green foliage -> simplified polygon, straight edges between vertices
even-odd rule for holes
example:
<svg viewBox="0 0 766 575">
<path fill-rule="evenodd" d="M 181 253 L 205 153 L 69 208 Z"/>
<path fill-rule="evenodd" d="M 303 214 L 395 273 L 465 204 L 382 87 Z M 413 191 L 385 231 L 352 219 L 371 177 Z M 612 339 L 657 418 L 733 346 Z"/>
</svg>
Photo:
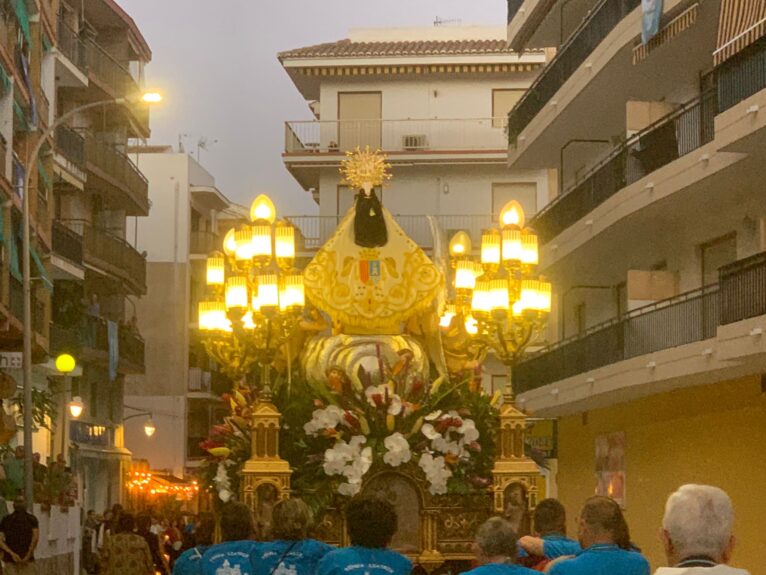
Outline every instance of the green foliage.
<svg viewBox="0 0 766 575">
<path fill-rule="evenodd" d="M 50 429 L 50 423 L 55 423 L 57 412 L 57 407 L 52 392 L 46 389 L 42 389 L 32 388 L 33 417 L 33 432 L 42 428 L 46 429 Z M 17 425 L 23 429 L 23 422 L 24 406 L 23 397 L 17 396 L 12 400 L 12 404 L 18 408 L 17 415 Z"/>
</svg>

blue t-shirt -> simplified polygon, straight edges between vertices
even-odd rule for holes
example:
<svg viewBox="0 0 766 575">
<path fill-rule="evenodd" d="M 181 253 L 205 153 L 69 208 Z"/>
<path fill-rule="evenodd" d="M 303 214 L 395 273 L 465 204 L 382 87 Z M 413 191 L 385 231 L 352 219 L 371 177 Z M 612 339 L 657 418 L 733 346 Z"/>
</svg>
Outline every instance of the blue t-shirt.
<svg viewBox="0 0 766 575">
<path fill-rule="evenodd" d="M 542 536 L 544 557 L 548 559 L 554 559 L 558 557 L 578 554 L 581 550 L 580 543 L 561 535 L 551 534 Z M 520 546 L 518 548 L 518 557 L 527 557 L 528 553 Z"/>
<path fill-rule="evenodd" d="M 258 544 L 252 554 L 251 558 L 254 568 L 255 575 L 314 575 L 319 561 L 329 552 L 335 548 L 322 542 L 311 539 L 306 539 L 299 541 L 291 541 L 279 540 L 271 542 Z"/>
<path fill-rule="evenodd" d="M 549 575 L 650 575 L 650 567 L 648 562 L 639 552 L 624 550 L 613 544 L 597 544 L 584 549 L 574 558 L 563 561 L 553 566 L 549 571 Z"/>
<path fill-rule="evenodd" d="M 173 571 L 173 575 L 202 575 L 202 564 L 201 560 L 205 552 L 210 547 L 200 545 L 183 552 L 174 563 Z"/>
<path fill-rule="evenodd" d="M 516 564 L 498 563 L 487 563 L 462 574 L 463 575 L 539 575 L 539 572 Z"/>
<path fill-rule="evenodd" d="M 231 541 L 214 545 L 207 549 L 202 558 L 202 575 L 255 575 L 251 560 L 251 555 L 258 545 L 256 541 L 244 540 L 242 541 Z"/>
<path fill-rule="evenodd" d="M 353 546 L 346 548 L 333 550 L 326 554 L 319 563 L 316 571 L 317 575 L 410 575 L 412 568 L 412 564 L 409 559 L 394 551 L 384 548 L 370 548 Z"/>
</svg>

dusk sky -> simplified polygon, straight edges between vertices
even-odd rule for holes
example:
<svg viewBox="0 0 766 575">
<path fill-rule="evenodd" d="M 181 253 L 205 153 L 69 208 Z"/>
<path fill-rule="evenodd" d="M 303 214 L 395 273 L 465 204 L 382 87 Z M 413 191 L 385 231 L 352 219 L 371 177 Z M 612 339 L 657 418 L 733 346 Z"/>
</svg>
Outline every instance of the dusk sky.
<svg viewBox="0 0 766 575">
<path fill-rule="evenodd" d="M 147 86 L 165 93 L 165 102 L 151 113 L 152 144 L 170 144 L 177 148 L 180 136 L 187 151 L 196 156 L 198 140 L 206 138 L 209 150 L 200 150 L 200 161 L 215 177 L 220 190 L 232 200 L 247 204 L 258 193 L 265 192 L 273 197 L 281 214 L 308 214 L 317 212 L 316 205 L 291 177 L 282 164 L 281 153 L 284 141 L 284 120 L 313 120 L 307 105 L 277 61 L 276 53 L 284 50 L 345 38 L 350 27 L 432 26 L 437 17 L 443 20 L 460 20 L 463 24 L 504 25 L 507 7 L 505 0 L 387 0 L 383 2 L 368 0 L 119 0 L 120 5 L 134 18 L 153 51 L 153 59 L 147 69 Z"/>
</svg>

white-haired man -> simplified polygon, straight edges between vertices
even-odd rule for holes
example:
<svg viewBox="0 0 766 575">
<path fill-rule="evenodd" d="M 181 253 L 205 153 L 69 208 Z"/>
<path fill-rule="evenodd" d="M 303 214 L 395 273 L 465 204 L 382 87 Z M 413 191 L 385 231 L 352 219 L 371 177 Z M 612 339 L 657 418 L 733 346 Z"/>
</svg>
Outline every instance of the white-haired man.
<svg viewBox="0 0 766 575">
<path fill-rule="evenodd" d="M 728 563 L 731 557 L 735 541 L 732 531 L 733 519 L 733 508 L 730 498 L 724 491 L 716 486 L 688 484 L 682 486 L 667 499 L 661 536 L 670 567 L 660 567 L 654 575 L 750 575 L 747 571 L 730 567 Z"/>
</svg>

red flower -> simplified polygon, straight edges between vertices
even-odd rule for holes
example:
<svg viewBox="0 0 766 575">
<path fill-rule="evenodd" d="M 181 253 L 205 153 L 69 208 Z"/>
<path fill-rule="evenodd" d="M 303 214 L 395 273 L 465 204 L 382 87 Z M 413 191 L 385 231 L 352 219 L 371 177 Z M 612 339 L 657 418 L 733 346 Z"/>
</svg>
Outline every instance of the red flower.
<svg viewBox="0 0 766 575">
<path fill-rule="evenodd" d="M 343 417 L 347 425 L 353 429 L 359 429 L 360 425 L 359 419 L 353 414 L 349 411 L 344 411 Z"/>
</svg>

